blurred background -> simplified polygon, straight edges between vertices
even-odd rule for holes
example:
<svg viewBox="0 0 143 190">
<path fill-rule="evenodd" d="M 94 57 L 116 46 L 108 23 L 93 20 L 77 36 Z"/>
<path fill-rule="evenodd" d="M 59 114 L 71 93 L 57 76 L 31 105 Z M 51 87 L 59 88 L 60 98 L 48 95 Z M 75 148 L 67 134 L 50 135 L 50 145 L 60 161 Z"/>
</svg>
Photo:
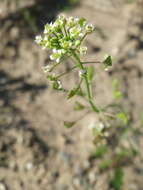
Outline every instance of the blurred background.
<svg viewBox="0 0 143 190">
<path fill-rule="evenodd" d="M 143 190 L 143 131 L 142 127 L 143 123 L 143 0 L 48 0 L 0 0 L 0 190 Z M 67 101 L 64 94 L 51 90 L 41 67 L 49 63 L 49 52 L 41 50 L 34 41 L 36 35 L 39 35 L 43 30 L 44 24 L 55 20 L 59 13 L 63 13 L 69 16 L 85 17 L 88 21 L 96 26 L 96 32 L 88 37 L 85 42 L 88 47 L 88 54 L 84 60 L 102 60 L 106 53 L 112 55 L 114 64 L 112 68 L 106 73 L 97 66 L 96 70 L 94 84 L 95 100 L 98 105 L 103 105 L 112 104 L 113 101 L 119 104 L 128 115 L 127 119 L 122 113 L 123 124 L 114 124 L 106 143 L 97 145 L 93 144 L 93 136 L 91 131 L 88 126 L 92 122 L 96 122 L 97 119 L 95 114 L 88 114 L 71 129 L 65 129 L 63 125 L 62 121 L 76 119 L 84 114 L 72 111 L 74 100 Z M 67 76 L 64 84 L 70 87 L 78 80 L 78 75 Z M 68 68 L 71 63 L 67 62 L 59 71 Z"/>
</svg>

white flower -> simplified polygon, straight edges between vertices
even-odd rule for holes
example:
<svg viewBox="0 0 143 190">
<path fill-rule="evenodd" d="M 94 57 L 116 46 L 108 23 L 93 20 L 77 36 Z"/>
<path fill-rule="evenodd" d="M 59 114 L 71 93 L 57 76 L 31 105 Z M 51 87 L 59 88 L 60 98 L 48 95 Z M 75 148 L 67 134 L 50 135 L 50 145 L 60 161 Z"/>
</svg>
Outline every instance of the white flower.
<svg viewBox="0 0 143 190">
<path fill-rule="evenodd" d="M 87 33 L 90 33 L 94 31 L 94 26 L 91 24 L 87 24 L 89 25 L 86 25 L 85 29 Z"/>
<path fill-rule="evenodd" d="M 83 37 L 84 35 L 85 34 L 81 32 L 80 34 L 79 32 L 79 37 Z"/>
<path fill-rule="evenodd" d="M 43 40 L 47 41 L 48 39 L 47 35 L 46 37 L 45 35 Z"/>
<path fill-rule="evenodd" d="M 103 70 L 108 71 L 109 71 L 109 68 L 107 67 Z"/>
<path fill-rule="evenodd" d="M 53 51 L 53 53 L 57 53 L 57 49 L 54 48 Z"/>
<path fill-rule="evenodd" d="M 57 81 L 59 91 L 61 88 L 62 90 L 62 84 L 60 80 Z"/>
<path fill-rule="evenodd" d="M 53 55 L 54 54 L 50 55 L 50 59 L 53 60 L 55 59 Z"/>
<path fill-rule="evenodd" d="M 56 61 L 58 64 L 60 62 L 60 58 L 57 58 Z"/>
<path fill-rule="evenodd" d="M 64 14 L 60 14 L 58 17 L 59 20 L 65 20 L 66 18 Z"/>
<path fill-rule="evenodd" d="M 79 23 L 77 22 L 79 22 L 79 18 L 77 16 L 75 19 L 75 22 Z"/>
<path fill-rule="evenodd" d="M 68 18 L 69 23 L 70 22 L 74 22 L 74 17 L 72 16 Z"/>
<path fill-rule="evenodd" d="M 80 46 L 79 51 L 81 55 L 85 55 L 87 51 L 87 47 L 83 46 L 85 47 L 81 47 Z"/>
<path fill-rule="evenodd" d="M 45 73 L 50 72 L 51 66 L 49 65 L 47 65 L 43 67 L 43 70 Z"/>
<path fill-rule="evenodd" d="M 75 37 L 73 38 L 79 37 L 79 35 L 81 32 L 81 28 L 79 27 L 75 27 L 77 26 L 74 27 L 69 30 L 71 37 Z"/>
<path fill-rule="evenodd" d="M 89 129 L 93 129 L 97 131 L 98 132 L 102 132 L 102 131 L 104 128 L 105 127 L 103 123 L 101 122 L 100 122 L 96 124 L 94 123 L 96 122 L 92 122 L 88 127 Z"/>
<path fill-rule="evenodd" d="M 83 77 L 84 74 L 86 74 L 86 70 L 84 68 L 83 70 L 79 70 L 79 76 L 82 77 Z"/>
<path fill-rule="evenodd" d="M 43 33 L 46 34 L 48 34 L 48 32 L 47 28 L 45 28 Z"/>
<path fill-rule="evenodd" d="M 40 42 L 41 44 L 42 38 L 42 37 L 43 36 L 39 35 L 35 37 L 35 42 L 39 44 Z"/>
<path fill-rule="evenodd" d="M 106 127 L 104 125 L 101 121 L 98 125 L 98 129 L 101 131 Z"/>
</svg>

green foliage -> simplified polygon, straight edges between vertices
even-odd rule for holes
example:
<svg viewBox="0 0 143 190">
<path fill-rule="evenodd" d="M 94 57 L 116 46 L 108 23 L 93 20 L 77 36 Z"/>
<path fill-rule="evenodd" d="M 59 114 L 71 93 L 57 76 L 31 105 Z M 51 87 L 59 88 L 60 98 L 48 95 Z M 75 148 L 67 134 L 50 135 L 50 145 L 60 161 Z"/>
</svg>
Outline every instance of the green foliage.
<svg viewBox="0 0 143 190">
<path fill-rule="evenodd" d="M 121 163 L 127 160 L 131 160 L 135 155 L 136 157 L 137 152 L 135 150 L 131 149 L 131 147 L 128 149 L 122 148 L 115 156 L 115 158 L 116 162 L 120 164 Z"/>
<path fill-rule="evenodd" d="M 107 153 L 108 149 L 107 145 L 101 145 L 103 144 L 99 145 L 100 146 L 96 147 L 96 151 L 92 153 L 92 156 L 90 157 L 95 158 L 101 158 Z"/>
<path fill-rule="evenodd" d="M 68 99 L 69 99 L 78 94 L 79 89 L 79 85 L 78 87 L 74 88 L 73 89 L 69 91 L 67 98 Z"/>
<path fill-rule="evenodd" d="M 58 90 L 63 90 L 61 83 L 59 80 L 55 80 L 55 82 L 54 80 L 52 85 L 53 89 Z"/>
<path fill-rule="evenodd" d="M 116 114 L 116 117 L 125 125 L 127 125 L 129 120 L 127 114 L 124 112 L 120 112 Z"/>
<path fill-rule="evenodd" d="M 77 101 L 76 101 L 74 106 L 74 110 L 77 111 L 83 110 L 85 107 L 84 105 Z"/>
<path fill-rule="evenodd" d="M 68 11 L 73 7 L 79 4 L 80 0 L 66 0 L 68 1 L 67 6 L 66 4 L 63 8 L 64 11 Z"/>
<path fill-rule="evenodd" d="M 121 99 L 122 97 L 123 96 L 121 90 L 120 92 L 119 81 L 116 79 L 115 78 L 112 82 L 113 94 L 114 99 L 117 100 Z"/>
<path fill-rule="evenodd" d="M 72 128 L 75 124 L 76 122 L 75 121 L 71 122 L 67 121 L 64 121 L 64 126 L 67 128 Z"/>
<path fill-rule="evenodd" d="M 112 179 L 111 180 L 111 187 L 115 189 L 116 190 L 120 190 L 122 186 L 123 183 L 124 173 L 122 168 L 116 168 L 114 172 L 114 175 Z"/>
<path fill-rule="evenodd" d="M 101 170 L 105 170 L 111 167 L 112 163 L 112 160 L 110 159 L 105 159 L 107 160 L 102 160 L 99 165 L 99 167 Z"/>
<path fill-rule="evenodd" d="M 112 66 L 112 57 L 111 56 L 107 56 L 103 62 L 105 69 L 111 66 Z"/>
</svg>

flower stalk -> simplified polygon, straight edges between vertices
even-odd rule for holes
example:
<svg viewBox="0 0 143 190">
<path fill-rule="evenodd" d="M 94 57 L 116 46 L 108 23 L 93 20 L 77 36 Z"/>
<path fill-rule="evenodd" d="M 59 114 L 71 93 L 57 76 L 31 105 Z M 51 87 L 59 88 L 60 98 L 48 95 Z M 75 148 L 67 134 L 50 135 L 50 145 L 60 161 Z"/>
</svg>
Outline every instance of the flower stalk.
<svg viewBox="0 0 143 190">
<path fill-rule="evenodd" d="M 94 68 L 87 64 L 94 64 L 98 63 L 106 69 L 112 65 L 112 61 L 111 56 L 107 56 L 104 61 L 89 61 L 85 62 L 81 60 L 81 57 L 87 53 L 87 47 L 82 45 L 86 37 L 93 32 L 94 32 L 95 28 L 92 24 L 88 24 L 85 18 L 77 18 L 71 17 L 67 18 L 63 15 L 60 15 L 54 23 L 46 23 L 43 35 L 37 36 L 35 40 L 43 49 L 48 49 L 52 50 L 50 58 L 53 64 L 49 64 L 45 66 L 44 71 L 47 75 L 47 78 L 52 84 L 53 89 L 59 90 L 67 93 L 67 99 L 69 99 L 76 95 L 80 95 L 86 98 L 90 106 L 89 110 L 98 113 L 99 115 L 103 115 L 104 110 L 96 106 L 94 102 L 94 98 L 92 90 L 92 82 L 94 73 L 92 69 Z M 80 80 L 79 81 L 81 82 L 72 89 L 68 90 L 64 89 L 61 78 L 68 74 L 75 69 L 79 70 L 78 71 Z M 69 70 L 61 73 L 57 75 L 53 72 L 56 68 L 56 67 L 61 65 L 68 58 L 70 58 L 74 64 Z M 76 109 L 80 110 L 88 107 L 76 101 L 77 105 L 76 104 Z M 72 127 L 76 122 L 64 122 L 66 127 L 68 128 Z M 85 82 L 86 92 L 82 91 L 82 82 Z"/>
<path fill-rule="evenodd" d="M 92 93 L 91 84 L 88 80 L 86 73 L 83 75 L 83 76 L 85 83 L 87 91 L 88 101 L 91 106 L 91 107 L 93 111 L 98 113 L 100 111 L 98 107 L 97 109 L 97 107 L 94 103 L 93 101 L 93 97 Z M 78 55 L 73 51 L 73 53 L 72 51 L 73 56 L 77 62 L 79 66 L 80 69 L 85 70 L 86 69 L 83 65 Z"/>
</svg>

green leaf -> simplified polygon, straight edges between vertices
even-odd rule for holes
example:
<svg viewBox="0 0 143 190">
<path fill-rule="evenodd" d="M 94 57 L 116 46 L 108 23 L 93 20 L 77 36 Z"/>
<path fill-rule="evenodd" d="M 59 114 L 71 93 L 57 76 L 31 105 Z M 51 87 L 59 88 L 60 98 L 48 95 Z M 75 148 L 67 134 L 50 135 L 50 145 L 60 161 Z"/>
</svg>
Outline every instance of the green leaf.
<svg viewBox="0 0 143 190">
<path fill-rule="evenodd" d="M 48 80 L 53 81 L 57 80 L 56 76 L 50 75 L 48 75 L 47 78 Z"/>
<path fill-rule="evenodd" d="M 78 92 L 77 90 L 77 95 L 83 97 L 86 95 L 81 88 L 80 86 Z"/>
<path fill-rule="evenodd" d="M 52 89 L 58 90 L 62 90 L 63 89 L 60 83 L 58 82 L 61 82 L 56 80 L 54 81 L 53 82 L 52 87 L 54 88 Z"/>
<path fill-rule="evenodd" d="M 99 145 L 96 149 L 96 151 L 92 153 L 92 156 L 90 157 L 95 158 L 102 158 L 104 155 L 108 150 L 108 149 L 107 145 Z"/>
<path fill-rule="evenodd" d="M 117 90 L 115 90 L 114 92 L 113 90 L 113 95 L 114 99 L 120 99 L 122 96 L 122 92 Z"/>
<path fill-rule="evenodd" d="M 116 190 L 120 190 L 123 183 L 124 173 L 122 169 L 123 168 L 117 168 L 114 173 L 113 179 L 111 181 L 111 186 Z"/>
<path fill-rule="evenodd" d="M 71 122 L 67 121 L 64 121 L 64 125 L 66 128 L 70 128 L 74 126 L 76 122 L 75 121 Z"/>
<path fill-rule="evenodd" d="M 119 152 L 115 155 L 115 159 L 118 164 L 123 163 L 123 162 L 129 160 L 127 161 L 131 160 L 134 156 L 136 156 L 135 150 L 131 149 L 131 146 L 130 148 L 126 149 L 128 148 L 124 149 L 124 148 L 119 151 L 121 152 Z"/>
<path fill-rule="evenodd" d="M 76 101 L 75 103 L 74 110 L 79 111 L 84 109 L 85 107 L 85 106 L 81 104 L 81 103 Z"/>
<path fill-rule="evenodd" d="M 118 89 L 119 87 L 119 81 L 117 79 L 113 79 L 112 84 L 113 89 Z"/>
<path fill-rule="evenodd" d="M 99 163 L 99 167 L 102 171 L 103 170 L 110 168 L 112 164 L 112 160 L 110 159 L 111 160 L 106 159 L 108 160 L 102 160 L 100 164 Z"/>
<path fill-rule="evenodd" d="M 112 66 L 112 57 L 111 56 L 107 56 L 105 60 L 103 61 L 105 68 L 110 67 L 108 66 Z"/>
<path fill-rule="evenodd" d="M 118 100 L 118 99 L 122 98 L 123 95 L 119 88 L 119 81 L 116 79 L 115 78 L 112 82 L 113 94 L 114 99 Z"/>
<path fill-rule="evenodd" d="M 116 117 L 123 122 L 123 124 L 127 125 L 128 121 L 129 121 L 128 117 L 125 112 L 118 112 L 120 113 L 116 114 Z"/>
<path fill-rule="evenodd" d="M 68 94 L 67 99 L 69 99 L 78 94 L 79 87 L 72 89 Z"/>
<path fill-rule="evenodd" d="M 87 76 L 89 81 L 92 81 L 94 74 L 94 68 L 95 67 L 91 66 L 87 68 Z"/>
</svg>

